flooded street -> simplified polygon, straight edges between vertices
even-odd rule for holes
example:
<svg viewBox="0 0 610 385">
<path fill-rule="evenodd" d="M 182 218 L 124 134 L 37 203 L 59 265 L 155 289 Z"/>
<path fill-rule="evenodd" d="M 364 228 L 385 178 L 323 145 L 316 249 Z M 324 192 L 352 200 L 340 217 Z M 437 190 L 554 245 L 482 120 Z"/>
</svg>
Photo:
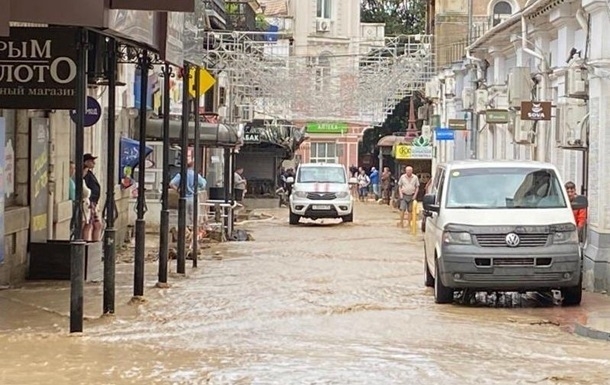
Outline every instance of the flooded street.
<svg viewBox="0 0 610 385">
<path fill-rule="evenodd" d="M 235 242 L 221 247 L 218 258 L 208 257 L 184 279 L 171 278 L 171 289 L 153 289 L 155 269 L 151 264 L 146 294 L 148 302 L 140 306 L 137 317 L 122 317 L 120 310 L 115 319 L 87 321 L 84 336 L 67 336 L 66 328 L 52 327 L 58 323 L 65 324 L 65 316 L 49 314 L 45 328 L 40 321 L 19 330 L 2 328 L 0 335 L 0 384 L 420 384 L 610 384 L 610 344 L 570 334 L 570 322 L 580 317 L 583 310 L 530 304 L 514 307 L 447 305 L 434 305 L 432 290 L 423 286 L 422 239 L 396 227 L 396 214 L 388 208 L 369 203 L 356 206 L 355 223 L 288 226 L 286 209 L 269 210 L 276 218 L 245 225 L 254 237 L 254 242 Z M 584 307 L 591 296 L 585 296 Z"/>
</svg>

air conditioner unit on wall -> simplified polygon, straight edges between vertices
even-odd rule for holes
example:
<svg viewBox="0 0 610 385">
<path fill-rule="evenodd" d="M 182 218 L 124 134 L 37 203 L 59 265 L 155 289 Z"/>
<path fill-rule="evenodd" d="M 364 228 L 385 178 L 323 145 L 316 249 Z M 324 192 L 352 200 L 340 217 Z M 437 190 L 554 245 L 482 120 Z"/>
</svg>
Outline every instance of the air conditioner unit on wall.
<svg viewBox="0 0 610 385">
<path fill-rule="evenodd" d="M 516 114 L 512 124 L 513 125 L 512 130 L 508 131 L 512 131 L 514 142 L 520 144 L 531 144 L 534 142 L 533 121 L 525 121 L 521 120 L 520 115 Z"/>
<path fill-rule="evenodd" d="M 455 96 L 455 88 L 456 84 L 455 83 L 455 79 L 452 77 L 446 77 L 445 80 L 444 94 L 447 96 Z"/>
<path fill-rule="evenodd" d="M 470 88 L 466 88 L 462 90 L 462 109 L 465 111 L 471 111 L 474 107 L 474 90 Z"/>
<path fill-rule="evenodd" d="M 484 113 L 487 109 L 488 103 L 489 105 L 489 93 L 487 89 L 477 89 L 475 92 L 475 102 L 474 109 L 477 114 Z"/>
<path fill-rule="evenodd" d="M 425 89 L 426 97 L 435 100 L 439 99 L 439 93 L 440 93 L 438 80 L 434 79 L 426 83 Z"/>
<path fill-rule="evenodd" d="M 430 140 L 432 139 L 432 129 L 430 125 L 422 125 L 421 130 L 421 136 Z"/>
<path fill-rule="evenodd" d="M 585 101 L 579 99 L 569 98 L 565 98 L 558 107 L 557 132 L 561 147 L 570 148 L 582 148 L 586 147 L 587 140 L 586 135 L 586 121 L 588 117 L 587 110 L 587 105 Z"/>
<path fill-rule="evenodd" d="M 566 73 L 565 88 L 565 93 L 567 97 L 574 98 L 586 98 L 588 95 L 588 71 L 585 67 L 578 65 L 574 65 L 569 67 Z"/>
<path fill-rule="evenodd" d="M 330 29 L 331 23 L 329 19 L 316 19 L 316 31 L 319 32 L 326 32 L 330 31 Z"/>
<path fill-rule="evenodd" d="M 508 99 L 510 107 L 520 109 L 522 103 L 520 102 L 532 100 L 532 90 L 534 83 L 531 78 L 530 67 L 516 67 L 511 69 L 508 79 Z"/>
</svg>

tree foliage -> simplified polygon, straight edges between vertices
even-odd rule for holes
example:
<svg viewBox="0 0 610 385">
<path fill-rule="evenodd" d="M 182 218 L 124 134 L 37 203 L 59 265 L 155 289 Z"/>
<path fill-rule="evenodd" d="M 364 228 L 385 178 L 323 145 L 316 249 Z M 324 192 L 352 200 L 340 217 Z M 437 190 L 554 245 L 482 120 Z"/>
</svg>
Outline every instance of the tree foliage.
<svg viewBox="0 0 610 385">
<path fill-rule="evenodd" d="M 367 23 L 385 23 L 385 32 L 387 36 L 394 36 L 404 34 L 419 34 L 424 33 L 426 20 L 426 0 L 361 0 L 361 21 Z"/>
<path fill-rule="evenodd" d="M 361 21 L 365 23 L 385 23 L 385 32 L 386 36 L 408 35 L 425 33 L 426 27 L 426 14 L 427 0 L 361 0 Z M 365 132 L 363 139 L 359 146 L 359 155 L 378 153 L 377 142 L 381 137 L 397 132 L 405 132 L 408 122 L 409 106 L 410 98 L 406 96 L 396 107 L 383 124 Z M 422 103 L 417 97 L 415 103 L 415 109 Z M 386 161 L 390 164 L 394 163 L 390 156 Z"/>
</svg>

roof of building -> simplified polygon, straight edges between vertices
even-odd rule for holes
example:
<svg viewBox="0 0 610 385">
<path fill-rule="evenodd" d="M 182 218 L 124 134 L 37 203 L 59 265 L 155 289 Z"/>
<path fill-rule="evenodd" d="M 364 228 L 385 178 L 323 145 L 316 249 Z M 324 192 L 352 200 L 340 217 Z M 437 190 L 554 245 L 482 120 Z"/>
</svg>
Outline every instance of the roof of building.
<svg viewBox="0 0 610 385">
<path fill-rule="evenodd" d="M 288 14 L 287 0 L 258 0 L 261 6 L 265 7 L 264 16 L 284 16 Z"/>
<path fill-rule="evenodd" d="M 379 139 L 377 143 L 378 148 L 379 147 L 392 147 L 396 143 L 407 143 L 407 139 L 403 136 L 392 135 L 388 135 Z"/>
</svg>

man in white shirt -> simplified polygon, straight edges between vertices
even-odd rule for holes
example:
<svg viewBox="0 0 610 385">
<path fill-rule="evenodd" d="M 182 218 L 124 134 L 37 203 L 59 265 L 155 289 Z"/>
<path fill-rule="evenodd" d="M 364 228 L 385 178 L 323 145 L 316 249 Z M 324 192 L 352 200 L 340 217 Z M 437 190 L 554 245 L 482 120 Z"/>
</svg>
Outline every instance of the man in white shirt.
<svg viewBox="0 0 610 385">
<path fill-rule="evenodd" d="M 245 194 L 246 187 L 247 183 L 245 178 L 243 176 L 243 171 L 244 171 L 243 167 L 239 167 L 241 168 L 236 169 L 234 175 L 234 183 L 235 199 L 238 203 L 242 201 Z"/>
<path fill-rule="evenodd" d="M 400 227 L 404 227 L 404 222 L 405 212 L 407 212 L 407 222 L 411 221 L 413 202 L 417 195 L 420 184 L 417 175 L 413 175 L 413 170 L 411 166 L 407 166 L 404 170 L 404 172 L 399 179 L 398 183 L 398 187 L 400 202 Z"/>
</svg>

